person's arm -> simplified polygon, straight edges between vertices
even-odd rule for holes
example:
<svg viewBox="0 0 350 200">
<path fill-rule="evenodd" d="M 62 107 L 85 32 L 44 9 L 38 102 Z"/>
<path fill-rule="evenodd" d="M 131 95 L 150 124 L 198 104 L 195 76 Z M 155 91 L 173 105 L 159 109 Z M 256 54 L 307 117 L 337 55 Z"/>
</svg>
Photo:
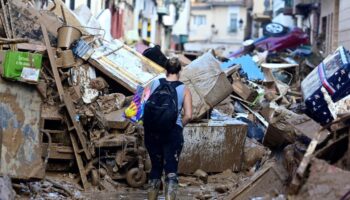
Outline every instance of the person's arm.
<svg viewBox="0 0 350 200">
<path fill-rule="evenodd" d="M 184 127 L 185 126 L 192 120 L 192 98 L 190 90 L 187 88 L 185 88 L 184 101 L 183 103 L 184 115 L 182 119 L 182 123 Z"/>
<path fill-rule="evenodd" d="M 145 101 L 147 101 L 151 94 L 154 82 L 153 80 L 152 82 L 147 85 L 144 89 L 143 96 L 142 94 L 142 99 Z"/>
</svg>

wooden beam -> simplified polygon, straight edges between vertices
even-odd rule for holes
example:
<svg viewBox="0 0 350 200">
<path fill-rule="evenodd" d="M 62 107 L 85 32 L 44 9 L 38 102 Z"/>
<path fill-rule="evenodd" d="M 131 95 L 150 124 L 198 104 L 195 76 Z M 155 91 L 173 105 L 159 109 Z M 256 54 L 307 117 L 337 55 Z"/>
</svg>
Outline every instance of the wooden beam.
<svg viewBox="0 0 350 200">
<path fill-rule="evenodd" d="M 75 156 L 79 171 L 82 183 L 85 190 L 87 190 L 90 186 L 89 181 L 88 183 L 86 172 L 83 163 L 83 161 L 80 154 L 79 155 L 79 150 L 77 141 L 75 137 L 71 132 L 70 135 L 70 136 L 74 152 Z"/>
<path fill-rule="evenodd" d="M 74 160 L 75 158 L 74 152 L 72 147 L 70 146 L 62 146 L 58 144 L 52 143 L 50 147 L 50 152 L 49 159 L 69 160 Z M 47 155 L 48 148 L 48 144 L 47 143 L 43 143 L 42 146 L 42 151 L 43 155 Z"/>
<path fill-rule="evenodd" d="M 49 38 L 48 33 L 46 28 L 43 24 L 39 24 L 41 25 L 42 32 L 44 37 L 45 43 L 47 50 L 49 58 L 49 59 L 54 76 L 55 81 L 56 85 L 59 95 L 61 101 L 63 101 L 63 98 L 64 92 L 63 88 L 57 67 L 54 53 L 53 53 Z"/>
<path fill-rule="evenodd" d="M 16 38 L 12 39 L 6 38 L 0 38 L 0 44 L 6 44 L 21 43 L 25 43 L 29 42 L 29 39 L 21 38 Z"/>
</svg>

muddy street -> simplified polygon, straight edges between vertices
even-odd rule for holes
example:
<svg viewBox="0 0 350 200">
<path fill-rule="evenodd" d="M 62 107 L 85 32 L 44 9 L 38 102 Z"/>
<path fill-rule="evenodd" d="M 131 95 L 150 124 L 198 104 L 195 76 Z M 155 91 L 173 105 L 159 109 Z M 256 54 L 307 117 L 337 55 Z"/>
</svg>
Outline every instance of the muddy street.
<svg viewBox="0 0 350 200">
<path fill-rule="evenodd" d="M 350 198 L 350 138 L 350 44 L 348 20 L 350 4 L 345 0 L 286 1 L 282 0 L 195 0 L 169 1 L 165 0 L 0 0 L 0 200 L 22 199 L 35 200 L 85 199 L 176 200 L 237 200 L 338 199 L 345 200 Z"/>
</svg>

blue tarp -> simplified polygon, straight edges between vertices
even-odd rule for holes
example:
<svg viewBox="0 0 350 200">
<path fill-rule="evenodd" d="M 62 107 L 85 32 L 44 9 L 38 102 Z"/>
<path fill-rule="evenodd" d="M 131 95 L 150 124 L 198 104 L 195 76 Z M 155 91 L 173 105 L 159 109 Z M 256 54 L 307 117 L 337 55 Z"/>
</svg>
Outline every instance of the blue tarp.
<svg viewBox="0 0 350 200">
<path fill-rule="evenodd" d="M 244 73 L 246 73 L 249 80 L 264 80 L 264 75 L 260 68 L 259 68 L 250 55 L 245 55 L 238 58 L 235 58 L 227 62 L 221 64 L 221 69 L 224 70 L 225 70 L 231 67 L 236 64 L 240 64 Z"/>
</svg>

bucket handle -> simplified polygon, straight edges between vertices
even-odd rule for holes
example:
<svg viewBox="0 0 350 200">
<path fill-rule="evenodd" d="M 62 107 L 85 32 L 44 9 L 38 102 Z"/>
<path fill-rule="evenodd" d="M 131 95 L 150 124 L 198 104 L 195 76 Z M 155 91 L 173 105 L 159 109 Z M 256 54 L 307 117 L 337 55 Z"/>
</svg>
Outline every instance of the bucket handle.
<svg viewBox="0 0 350 200">
<path fill-rule="evenodd" d="M 84 28 L 98 30 L 103 31 L 103 39 L 105 37 L 106 33 L 106 31 L 104 29 L 100 28 L 91 27 L 83 26 L 77 26 L 77 28 Z M 98 34 L 96 35 L 100 35 L 102 34 Z"/>
</svg>

